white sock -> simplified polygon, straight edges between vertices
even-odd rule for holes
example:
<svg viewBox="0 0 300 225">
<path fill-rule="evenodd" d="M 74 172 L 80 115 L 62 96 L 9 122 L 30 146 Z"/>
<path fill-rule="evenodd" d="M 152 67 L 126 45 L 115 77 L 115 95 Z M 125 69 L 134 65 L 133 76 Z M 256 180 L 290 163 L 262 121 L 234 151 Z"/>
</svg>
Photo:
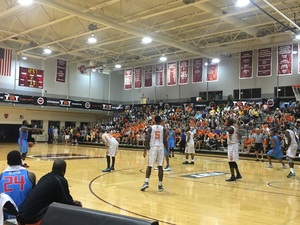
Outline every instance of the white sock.
<svg viewBox="0 0 300 225">
<path fill-rule="evenodd" d="M 148 183 L 149 182 L 149 178 L 146 178 L 145 181 L 146 182 Z"/>
<path fill-rule="evenodd" d="M 294 173 L 294 168 L 290 168 L 291 173 Z"/>
<path fill-rule="evenodd" d="M 162 186 L 162 181 L 159 181 L 158 184 L 160 186 Z"/>
</svg>

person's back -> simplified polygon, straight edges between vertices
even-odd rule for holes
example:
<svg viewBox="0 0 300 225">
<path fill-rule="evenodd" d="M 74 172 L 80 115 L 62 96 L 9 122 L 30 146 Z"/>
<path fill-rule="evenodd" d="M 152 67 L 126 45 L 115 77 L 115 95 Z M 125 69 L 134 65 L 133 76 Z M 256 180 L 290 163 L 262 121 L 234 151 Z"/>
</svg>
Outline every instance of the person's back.
<svg viewBox="0 0 300 225">
<path fill-rule="evenodd" d="M 164 127 L 161 125 L 154 125 L 152 126 L 150 142 L 150 147 L 155 147 L 153 146 L 162 147 L 164 146 L 163 138 L 164 136 L 163 133 Z"/>
<path fill-rule="evenodd" d="M 54 160 L 53 167 L 51 172 L 43 176 L 39 181 L 35 187 L 29 194 L 19 208 L 19 214 L 18 221 L 25 224 L 35 223 L 42 219 L 48 207 L 52 202 L 56 202 L 73 205 L 77 205 L 81 206 L 81 203 L 74 201 L 72 197 L 69 192 L 68 183 L 64 176 L 66 168 L 66 164 L 64 160 Z"/>
<path fill-rule="evenodd" d="M 0 177 L 0 193 L 5 193 L 11 197 L 18 207 L 19 207 L 29 193 L 35 185 L 36 179 L 34 173 L 30 172 L 25 168 L 21 166 L 21 155 L 19 151 L 15 150 L 8 153 L 7 158 L 7 162 L 9 166 L 3 171 Z"/>
</svg>

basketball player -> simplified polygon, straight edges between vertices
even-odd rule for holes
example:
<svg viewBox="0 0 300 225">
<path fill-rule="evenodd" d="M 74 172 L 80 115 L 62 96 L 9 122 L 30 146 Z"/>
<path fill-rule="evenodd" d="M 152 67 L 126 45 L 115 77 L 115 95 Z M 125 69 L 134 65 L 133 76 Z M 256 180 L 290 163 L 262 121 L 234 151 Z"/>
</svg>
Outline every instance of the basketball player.
<svg viewBox="0 0 300 225">
<path fill-rule="evenodd" d="M 229 127 L 227 130 L 227 135 L 228 153 L 227 151 L 228 157 L 228 161 L 231 174 L 231 177 L 225 181 L 231 182 L 232 181 L 236 181 L 236 179 L 241 179 L 242 177 L 239 171 L 238 166 L 236 162 L 237 161 L 239 160 L 239 147 L 238 149 L 239 143 L 237 129 L 235 126 L 233 126 L 235 122 L 234 120 L 230 118 L 228 121 L 228 125 Z M 236 171 L 236 175 L 235 177 L 235 172 L 233 171 Z"/>
<path fill-rule="evenodd" d="M 7 158 L 7 163 L 9 166 L 1 173 L 0 178 L 0 193 L 5 193 L 10 196 L 18 207 L 19 207 L 29 193 L 35 185 L 36 181 L 36 177 L 34 173 L 30 172 L 25 168 L 21 166 L 22 162 L 21 161 L 21 153 L 17 150 L 13 150 L 8 153 Z M 12 218 L 9 214 L 7 218 Z"/>
<path fill-rule="evenodd" d="M 186 130 L 186 134 L 187 138 L 185 152 L 186 157 L 186 161 L 181 164 L 195 164 L 194 163 L 194 156 L 195 152 L 194 141 L 194 134 L 191 130 L 189 126 L 188 126 Z M 191 156 L 191 162 L 189 163 L 188 160 L 190 154 Z"/>
<path fill-rule="evenodd" d="M 256 128 L 254 134 L 253 132 L 252 137 L 254 140 L 254 149 L 256 157 L 256 161 L 260 161 L 259 160 L 258 152 L 260 151 L 261 155 L 261 161 L 264 162 L 263 155 L 264 154 L 263 149 L 263 142 L 264 136 L 261 132 L 259 128 Z"/>
<path fill-rule="evenodd" d="M 163 179 L 163 167 L 162 169 L 164 158 L 164 148 L 168 150 L 167 132 L 166 128 L 165 128 L 161 125 L 161 118 L 158 114 L 154 119 L 155 125 L 151 126 L 148 128 L 144 151 L 143 155 L 145 158 L 147 153 L 146 149 L 150 147 L 148 161 L 148 166 L 146 171 L 146 175 L 145 182 L 141 188 L 141 191 L 145 191 L 149 186 L 149 179 L 151 174 L 151 170 L 155 162 L 156 164 L 157 162 L 158 170 L 158 180 L 159 178 L 158 187 L 158 191 L 161 192 L 163 191 L 163 187 L 162 183 Z M 166 151 L 166 157 L 168 157 L 168 151 Z"/>
<path fill-rule="evenodd" d="M 268 150 L 267 156 L 269 164 L 267 167 L 268 168 L 273 168 L 272 162 L 271 161 L 271 157 L 274 157 L 278 159 L 282 165 L 282 168 L 285 169 L 286 167 L 283 161 L 282 162 L 283 155 L 282 150 L 281 148 L 279 139 L 277 135 L 277 130 L 274 129 L 276 128 L 272 128 L 269 132 L 270 132 L 270 140 L 272 149 L 269 152 Z"/>
<path fill-rule="evenodd" d="M 289 165 L 290 169 L 290 173 L 287 176 L 288 178 L 295 177 L 294 167 L 294 163 L 293 161 L 296 156 L 298 145 L 297 146 L 297 141 L 295 133 L 290 129 L 290 125 L 291 124 L 287 123 L 285 125 L 286 130 L 285 135 L 285 141 L 287 145 L 287 150 L 286 155 L 287 161 Z"/>
<path fill-rule="evenodd" d="M 170 157 L 174 157 L 174 153 L 175 141 L 175 132 L 173 128 L 171 126 L 169 130 L 168 129 L 169 133 L 168 140 L 168 145 L 169 149 Z"/>
<path fill-rule="evenodd" d="M 28 131 L 39 131 L 43 132 L 43 129 L 39 128 L 28 128 L 29 124 L 27 120 L 24 120 L 22 123 L 22 125 L 19 130 L 19 134 L 18 143 L 20 151 L 22 154 L 22 166 L 27 168 L 29 167 L 26 163 L 25 161 L 27 153 L 28 153 Z"/>
<path fill-rule="evenodd" d="M 111 170 L 115 170 L 114 166 L 115 164 L 115 157 L 117 153 L 118 149 L 119 143 L 111 134 L 107 133 L 103 130 L 101 130 L 99 135 L 100 135 L 106 147 L 106 152 L 107 168 L 101 171 L 104 172 L 110 172 Z M 110 156 L 112 158 L 112 162 L 110 165 L 110 161 L 111 163 Z"/>
</svg>

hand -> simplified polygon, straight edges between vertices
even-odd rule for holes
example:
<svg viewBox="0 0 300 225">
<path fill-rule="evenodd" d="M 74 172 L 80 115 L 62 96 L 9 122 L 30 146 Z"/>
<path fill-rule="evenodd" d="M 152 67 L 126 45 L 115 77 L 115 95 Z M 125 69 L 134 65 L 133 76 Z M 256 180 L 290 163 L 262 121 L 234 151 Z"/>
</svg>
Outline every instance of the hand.
<svg viewBox="0 0 300 225">
<path fill-rule="evenodd" d="M 146 149 L 145 151 L 144 149 L 143 155 L 144 159 L 146 157 L 147 153 Z"/>
<path fill-rule="evenodd" d="M 80 201 L 74 200 L 74 204 L 77 206 L 82 207 L 82 203 Z"/>
</svg>

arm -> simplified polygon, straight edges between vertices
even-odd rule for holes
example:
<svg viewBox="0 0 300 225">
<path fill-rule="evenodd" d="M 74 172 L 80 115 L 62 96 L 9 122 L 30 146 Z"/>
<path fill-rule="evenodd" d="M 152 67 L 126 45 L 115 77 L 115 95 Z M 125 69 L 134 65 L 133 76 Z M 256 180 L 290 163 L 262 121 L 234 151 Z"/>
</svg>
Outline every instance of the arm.
<svg viewBox="0 0 300 225">
<path fill-rule="evenodd" d="M 285 133 L 286 140 L 287 144 L 286 142 L 287 146 L 287 148 L 290 146 L 291 142 L 291 137 L 289 132 L 287 130 Z"/>
<path fill-rule="evenodd" d="M 36 184 L 36 176 L 33 172 L 29 172 L 28 170 L 28 174 L 29 178 L 33 185 L 33 188 Z"/>
<path fill-rule="evenodd" d="M 42 131 L 43 133 L 44 130 L 40 128 L 33 128 L 25 127 L 26 126 L 22 127 L 21 128 L 20 127 L 21 131 L 25 132 L 26 131 Z"/>
<path fill-rule="evenodd" d="M 146 139 L 145 140 L 145 144 L 143 156 L 146 157 L 146 152 L 147 154 L 146 150 L 150 148 L 149 147 L 151 135 L 152 128 L 150 126 L 147 131 Z"/>
<path fill-rule="evenodd" d="M 276 147 L 274 139 L 272 137 L 270 138 L 271 146 L 274 150 L 275 149 L 275 145 Z"/>
<path fill-rule="evenodd" d="M 169 134 L 166 128 L 164 128 L 163 131 L 163 140 L 164 146 L 166 150 L 166 157 L 170 157 L 168 155 L 168 136 Z"/>
</svg>

